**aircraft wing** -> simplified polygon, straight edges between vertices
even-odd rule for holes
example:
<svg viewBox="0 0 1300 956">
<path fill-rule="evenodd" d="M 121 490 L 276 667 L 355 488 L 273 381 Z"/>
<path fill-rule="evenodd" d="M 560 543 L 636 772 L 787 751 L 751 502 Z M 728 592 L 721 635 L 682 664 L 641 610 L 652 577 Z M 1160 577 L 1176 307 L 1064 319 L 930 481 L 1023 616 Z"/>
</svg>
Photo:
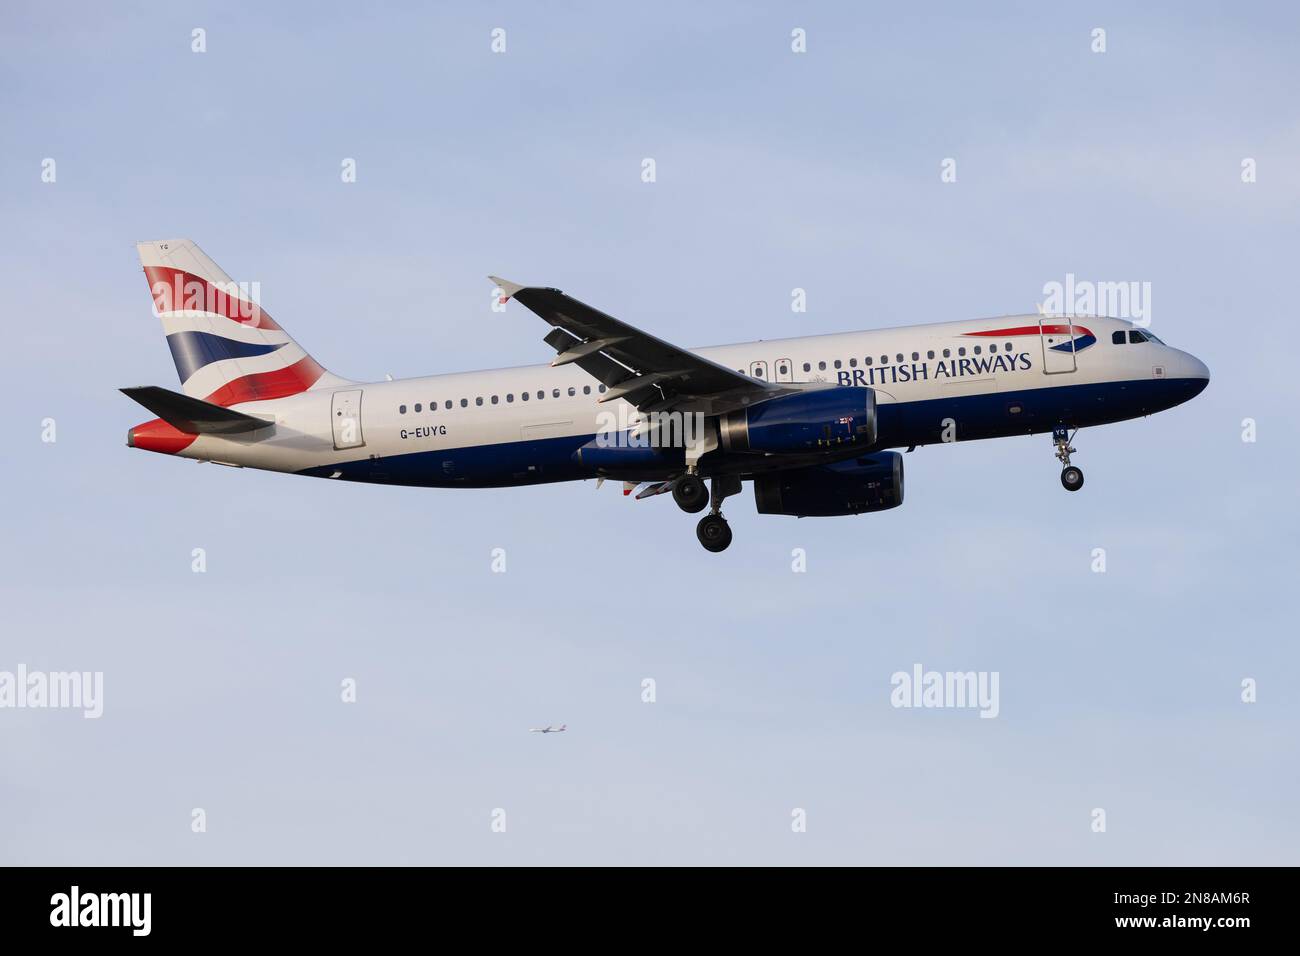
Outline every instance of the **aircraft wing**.
<svg viewBox="0 0 1300 956">
<path fill-rule="evenodd" d="M 576 364 L 608 388 L 599 401 L 626 400 L 643 412 L 676 411 L 718 414 L 771 398 L 808 388 L 807 384 L 771 383 L 740 373 L 640 330 L 552 288 L 522 286 L 497 277 L 490 277 L 503 291 L 502 301 L 514 298 L 555 328 L 543 340 L 558 353 L 551 365 Z"/>
</svg>

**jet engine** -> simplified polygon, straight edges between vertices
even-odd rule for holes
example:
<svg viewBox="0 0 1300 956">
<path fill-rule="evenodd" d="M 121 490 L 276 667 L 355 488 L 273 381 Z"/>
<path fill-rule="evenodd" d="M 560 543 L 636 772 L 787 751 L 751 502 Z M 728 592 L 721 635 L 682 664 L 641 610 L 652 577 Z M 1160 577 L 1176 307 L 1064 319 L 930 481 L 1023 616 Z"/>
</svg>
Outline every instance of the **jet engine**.
<svg viewBox="0 0 1300 956">
<path fill-rule="evenodd" d="M 864 387 L 831 387 L 773 398 L 724 415 L 720 418 L 720 440 L 722 448 L 730 452 L 801 453 L 836 449 L 853 443 L 868 447 L 875 441 L 877 432 L 876 396 L 873 389 Z"/>
<path fill-rule="evenodd" d="M 902 504 L 904 493 L 904 471 L 902 454 L 889 451 L 825 465 L 761 474 L 753 480 L 758 513 L 804 516 L 838 516 L 886 510 Z"/>
</svg>

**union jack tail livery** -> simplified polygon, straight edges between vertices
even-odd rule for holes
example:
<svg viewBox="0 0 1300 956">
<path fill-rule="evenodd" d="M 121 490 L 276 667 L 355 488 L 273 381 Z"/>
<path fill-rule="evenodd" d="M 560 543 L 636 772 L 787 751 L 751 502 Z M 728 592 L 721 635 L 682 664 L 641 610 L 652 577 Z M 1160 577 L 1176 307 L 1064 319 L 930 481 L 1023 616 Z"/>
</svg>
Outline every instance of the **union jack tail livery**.
<svg viewBox="0 0 1300 956">
<path fill-rule="evenodd" d="M 185 395 L 224 407 L 246 402 L 280 398 L 321 387 L 348 384 L 325 371 L 256 303 L 191 240 L 180 239 L 137 243 L 138 253 Z"/>
</svg>

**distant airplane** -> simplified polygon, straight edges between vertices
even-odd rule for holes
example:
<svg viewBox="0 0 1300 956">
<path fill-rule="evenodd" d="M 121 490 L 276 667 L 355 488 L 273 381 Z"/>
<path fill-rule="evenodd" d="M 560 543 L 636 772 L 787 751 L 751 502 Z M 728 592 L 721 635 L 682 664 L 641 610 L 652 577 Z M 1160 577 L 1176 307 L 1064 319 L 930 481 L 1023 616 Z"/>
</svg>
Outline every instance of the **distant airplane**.
<svg viewBox="0 0 1300 956">
<path fill-rule="evenodd" d="M 502 305 L 512 297 L 550 327 L 543 341 L 557 353 L 551 364 L 369 383 L 348 380 L 326 371 L 191 241 L 181 239 L 138 243 L 138 251 L 182 386 L 182 393 L 151 385 L 121 390 L 158 417 L 128 430 L 128 446 L 185 458 L 345 481 L 441 488 L 499 488 L 592 478 L 620 480 L 639 500 L 667 493 L 688 514 L 710 509 L 696 529 L 705 549 L 720 552 L 733 540 L 721 503 L 752 482 L 758 513 L 806 517 L 875 513 L 903 503 L 903 450 L 927 444 L 1050 433 L 1065 490 L 1080 490 L 1084 473 L 1070 461 L 1076 429 L 1145 416 L 1186 402 L 1206 388 L 1210 372 L 1202 361 L 1121 319 L 1026 315 L 744 343 L 693 350 L 682 349 L 555 290 L 494 279 Z M 380 320 L 352 315 L 348 333 L 371 336 Z M 551 503 L 557 534 L 573 520 L 558 503 Z M 504 334 L 485 320 L 477 326 L 481 342 Z M 990 474 L 980 480 L 1006 485 L 1010 477 Z"/>
<path fill-rule="evenodd" d="M 543 728 L 530 728 L 529 732 L 546 734 L 551 733 L 565 732 L 567 729 L 567 724 L 563 724 L 558 727 L 559 728 L 548 725 Z"/>
</svg>

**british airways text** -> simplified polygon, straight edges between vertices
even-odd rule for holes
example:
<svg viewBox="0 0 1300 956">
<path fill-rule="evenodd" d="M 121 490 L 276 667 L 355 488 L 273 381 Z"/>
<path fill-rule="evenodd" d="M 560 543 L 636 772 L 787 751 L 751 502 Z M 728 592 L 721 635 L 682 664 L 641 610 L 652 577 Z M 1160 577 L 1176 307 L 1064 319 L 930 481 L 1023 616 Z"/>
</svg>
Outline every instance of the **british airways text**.
<svg viewBox="0 0 1300 956">
<path fill-rule="evenodd" d="M 922 380 L 976 376 L 986 376 L 1001 372 L 1032 369 L 1029 352 L 1022 352 L 1016 355 L 1005 354 L 937 360 L 931 375 L 931 362 L 925 361 L 844 370 L 838 371 L 838 384 L 845 386 L 870 386 Z"/>
</svg>

